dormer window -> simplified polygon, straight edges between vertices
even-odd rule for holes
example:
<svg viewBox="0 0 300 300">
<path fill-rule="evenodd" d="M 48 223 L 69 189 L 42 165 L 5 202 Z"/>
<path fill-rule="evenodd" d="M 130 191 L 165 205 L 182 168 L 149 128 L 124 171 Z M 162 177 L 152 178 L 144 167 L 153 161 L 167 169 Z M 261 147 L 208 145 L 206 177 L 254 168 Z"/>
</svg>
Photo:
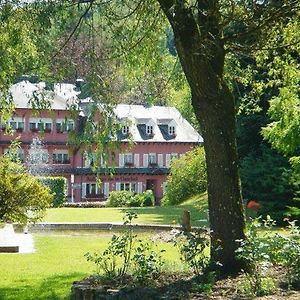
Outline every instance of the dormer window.
<svg viewBox="0 0 300 300">
<path fill-rule="evenodd" d="M 146 127 L 146 131 L 147 135 L 153 135 L 153 126 L 151 125 L 147 125 Z"/>
<path fill-rule="evenodd" d="M 124 135 L 128 135 L 129 133 L 129 126 L 128 125 L 124 125 L 123 127 L 122 125 L 122 134 Z"/>
<path fill-rule="evenodd" d="M 170 136 L 175 136 L 176 135 L 176 131 L 175 126 L 168 126 L 168 132 Z"/>
</svg>

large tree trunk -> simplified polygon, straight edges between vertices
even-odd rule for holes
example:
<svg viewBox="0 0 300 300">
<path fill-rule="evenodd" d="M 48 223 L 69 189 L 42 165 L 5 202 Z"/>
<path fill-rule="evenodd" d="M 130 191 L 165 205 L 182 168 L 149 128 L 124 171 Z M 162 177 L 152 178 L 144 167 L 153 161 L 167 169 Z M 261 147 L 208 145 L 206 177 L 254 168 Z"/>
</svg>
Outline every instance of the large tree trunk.
<svg viewBox="0 0 300 300">
<path fill-rule="evenodd" d="M 235 251 L 238 245 L 236 239 L 244 239 L 244 219 L 241 198 L 236 145 L 235 115 L 234 100 L 223 78 L 225 53 L 221 37 L 217 1 L 212 0 L 198 1 L 199 13 L 194 16 L 194 8 L 189 7 L 182 1 L 158 0 L 173 29 L 177 51 L 185 74 L 190 86 L 192 94 L 192 102 L 195 113 L 200 125 L 204 140 L 208 175 L 208 193 L 211 236 L 211 256 L 213 261 L 221 264 L 224 272 L 231 273 L 242 269 L 242 263 L 237 259 Z M 201 15 L 201 11 L 206 12 Z"/>
</svg>

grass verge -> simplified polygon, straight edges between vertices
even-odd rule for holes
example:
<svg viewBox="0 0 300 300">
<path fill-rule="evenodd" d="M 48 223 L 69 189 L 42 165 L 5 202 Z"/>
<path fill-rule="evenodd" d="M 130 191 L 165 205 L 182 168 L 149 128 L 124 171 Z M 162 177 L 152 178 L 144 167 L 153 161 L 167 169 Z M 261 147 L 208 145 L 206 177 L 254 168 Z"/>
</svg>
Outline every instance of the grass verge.
<svg viewBox="0 0 300 300">
<path fill-rule="evenodd" d="M 53 300 L 69 299 L 72 283 L 92 274 L 94 270 L 94 266 L 83 257 L 86 252 L 103 251 L 111 237 L 111 234 L 92 235 L 82 236 L 73 236 L 61 234 L 57 235 L 56 234 L 44 235 L 36 234 L 34 236 L 36 252 L 31 254 L 0 254 L 1 273 L 0 290 L 0 299 L 11 300 L 16 300 L 49 299 Z M 168 268 L 175 271 L 183 268 L 179 260 L 177 251 L 172 244 L 166 244 L 158 243 L 158 247 L 166 250 L 164 256 L 167 261 Z"/>
<path fill-rule="evenodd" d="M 138 214 L 138 218 L 136 222 L 142 224 L 180 224 L 181 215 L 184 209 L 188 209 L 191 213 L 191 221 L 193 226 L 207 226 L 207 194 L 205 193 L 190 198 L 178 206 L 158 207 L 125 208 L 55 208 L 49 209 L 43 221 L 46 222 L 118 222 L 122 223 L 122 217 L 125 210 L 133 211 Z"/>
</svg>

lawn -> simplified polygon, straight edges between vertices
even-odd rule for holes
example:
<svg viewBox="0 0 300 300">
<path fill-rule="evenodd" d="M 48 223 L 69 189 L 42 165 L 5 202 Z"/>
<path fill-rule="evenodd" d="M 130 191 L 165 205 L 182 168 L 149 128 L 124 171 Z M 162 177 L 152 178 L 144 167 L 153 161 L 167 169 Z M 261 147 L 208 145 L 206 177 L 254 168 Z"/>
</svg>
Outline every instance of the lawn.
<svg viewBox="0 0 300 300">
<path fill-rule="evenodd" d="M 191 217 L 192 225 L 197 226 L 202 226 L 207 225 L 207 194 L 200 194 L 202 195 L 194 196 L 178 206 L 162 207 L 153 207 L 131 208 L 53 208 L 48 210 L 47 214 L 43 220 L 45 222 L 122 222 L 122 217 L 125 210 L 135 211 L 138 215 L 137 223 L 152 224 L 179 224 L 183 210 L 188 209 L 191 213 Z"/>
<path fill-rule="evenodd" d="M 81 235 L 73 236 L 61 234 L 56 234 L 46 235 L 34 234 L 36 253 L 30 254 L 0 254 L 1 275 L 0 288 L 0 299 L 11 300 L 54 299 L 69 299 L 70 289 L 73 281 L 79 280 L 89 275 L 93 272 L 94 268 L 93 264 L 85 260 L 84 255 L 87 251 L 103 250 L 111 236 L 107 234 L 89 235 L 85 236 Z M 166 249 L 165 257 L 168 261 L 168 268 L 176 271 L 176 267 L 180 269 L 182 266 L 179 261 L 177 251 L 172 244 L 159 244 L 158 247 Z"/>
</svg>

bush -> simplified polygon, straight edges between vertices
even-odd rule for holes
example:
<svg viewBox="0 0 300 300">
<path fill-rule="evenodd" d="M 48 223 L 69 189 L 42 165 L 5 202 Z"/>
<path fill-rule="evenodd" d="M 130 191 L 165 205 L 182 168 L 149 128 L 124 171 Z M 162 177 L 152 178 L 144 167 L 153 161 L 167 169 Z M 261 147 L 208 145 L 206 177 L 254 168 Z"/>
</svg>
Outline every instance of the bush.
<svg viewBox="0 0 300 300">
<path fill-rule="evenodd" d="M 112 207 L 120 207 L 129 206 L 127 205 L 131 202 L 131 198 L 135 197 L 133 196 L 135 195 L 131 192 L 127 191 L 111 191 L 108 198 L 107 206 Z"/>
<path fill-rule="evenodd" d="M 106 249 L 102 252 L 86 253 L 85 256 L 87 260 L 93 262 L 96 266 L 96 271 L 100 276 L 103 275 L 107 278 L 114 279 L 121 279 L 131 274 L 136 283 L 144 285 L 149 283 L 149 280 L 155 279 L 160 275 L 161 269 L 165 263 L 162 258 L 161 254 L 164 250 L 153 249 L 153 244 L 137 240 L 137 235 L 133 234 L 132 221 L 138 217 L 134 212 L 126 212 L 123 218 L 124 222 L 123 225 L 129 225 L 121 235 L 113 235 Z"/>
<path fill-rule="evenodd" d="M 101 202 L 97 201 L 99 202 L 78 202 L 70 203 L 72 202 L 67 202 L 63 204 L 63 207 L 70 208 L 101 208 L 105 207 L 105 202 Z"/>
<path fill-rule="evenodd" d="M 8 157 L 2 156 L 0 159 L 0 221 L 11 221 L 25 224 L 28 222 L 34 222 L 39 220 L 43 217 L 47 207 L 49 207 L 52 200 L 52 196 L 48 188 L 42 185 L 37 179 L 37 178 L 27 173 L 20 163 L 12 162 Z"/>
<path fill-rule="evenodd" d="M 166 193 L 162 203 L 165 205 L 175 205 L 181 203 L 189 197 L 206 191 L 207 185 L 207 179 L 205 158 L 204 149 L 201 147 L 197 147 L 182 157 L 171 162 L 171 171 L 169 177 L 168 175 Z"/>
<path fill-rule="evenodd" d="M 143 194 L 137 194 L 135 195 L 131 196 L 133 197 L 128 198 L 127 206 L 130 207 L 141 207 L 143 203 L 143 198 L 144 200 Z"/>
<path fill-rule="evenodd" d="M 147 190 L 142 194 L 140 195 L 143 195 L 143 201 L 142 206 L 147 207 L 154 206 L 155 202 L 155 200 L 154 195 L 152 190 Z"/>
<path fill-rule="evenodd" d="M 154 196 L 152 190 L 148 190 L 143 193 L 139 194 L 135 194 L 131 192 L 127 191 L 112 191 L 109 196 L 107 204 L 108 207 L 133 207 L 150 206 L 154 206 Z"/>
<path fill-rule="evenodd" d="M 53 195 L 53 199 L 52 206 L 55 207 L 61 207 L 65 203 L 66 199 L 67 179 L 63 177 L 43 177 L 39 178 L 39 180 L 44 186 L 48 187 Z"/>
</svg>

